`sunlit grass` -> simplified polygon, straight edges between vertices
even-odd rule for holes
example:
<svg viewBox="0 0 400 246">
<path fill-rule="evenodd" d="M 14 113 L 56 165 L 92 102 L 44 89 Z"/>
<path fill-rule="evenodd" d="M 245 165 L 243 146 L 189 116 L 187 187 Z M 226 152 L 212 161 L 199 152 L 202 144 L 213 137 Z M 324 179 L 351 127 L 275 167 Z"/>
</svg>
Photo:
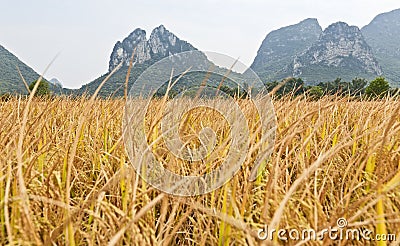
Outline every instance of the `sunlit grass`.
<svg viewBox="0 0 400 246">
<path fill-rule="evenodd" d="M 336 219 L 343 217 L 348 219 L 350 228 L 367 228 L 377 233 L 392 233 L 400 236 L 400 128 L 399 101 L 389 98 L 377 101 L 358 101 L 332 97 L 313 102 L 301 97 L 295 99 L 287 98 L 274 101 L 278 122 L 277 137 L 274 152 L 257 182 L 248 182 L 251 167 L 249 163 L 228 183 L 221 188 L 208 194 L 190 198 L 183 198 L 167 195 L 154 189 L 138 177 L 128 160 L 122 140 L 122 119 L 125 100 L 100 100 L 74 99 L 61 97 L 53 99 L 33 98 L 26 120 L 25 127 L 21 130 L 27 100 L 15 98 L 7 102 L 0 103 L 0 244 L 30 244 L 45 243 L 86 245 L 121 244 L 154 245 L 163 244 L 250 245 L 259 243 L 256 231 L 266 225 L 272 228 L 300 229 L 311 228 L 319 231 L 330 226 L 336 226 Z M 193 114 L 181 127 L 187 139 L 194 146 L 198 144 L 191 134 L 200 127 L 199 115 Z M 220 127 L 220 144 L 227 135 L 225 127 L 212 118 L 201 118 L 205 121 Z M 183 173 L 193 166 L 186 166 L 170 161 L 167 166 L 177 173 Z M 256 118 L 255 112 L 249 109 L 246 117 Z M 22 164 L 22 181 L 18 175 L 18 163 Z M 202 169 L 212 168 L 213 163 L 205 163 Z M 326 238 L 323 244 L 328 245 L 335 243 Z M 150 123 L 158 113 L 148 115 Z M 174 158 L 160 152 L 160 158 Z M 346 243 L 364 245 L 365 241 Z M 156 139 L 160 132 L 156 130 L 152 139 Z M 246 101 L 241 101 L 241 107 L 246 108 Z M 17 151 L 21 136 L 21 152 Z M 319 244 L 311 240 L 308 244 Z M 289 241 L 293 245 L 299 242 Z"/>
</svg>

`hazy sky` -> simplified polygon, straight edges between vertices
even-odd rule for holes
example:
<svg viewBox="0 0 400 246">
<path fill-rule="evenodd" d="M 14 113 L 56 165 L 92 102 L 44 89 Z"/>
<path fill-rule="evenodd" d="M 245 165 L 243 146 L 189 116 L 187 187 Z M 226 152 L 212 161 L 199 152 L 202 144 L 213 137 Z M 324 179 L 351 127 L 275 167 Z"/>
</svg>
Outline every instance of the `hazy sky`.
<svg viewBox="0 0 400 246">
<path fill-rule="evenodd" d="M 369 23 L 377 14 L 400 8 L 400 0 L 337 0 L 333 1 L 311 0 L 219 0 L 197 0 L 193 1 L 175 0 L 112 0 L 36 0 L 32 1 L 12 0 L 0 0 L 2 10 L 0 16 L 0 43 L 41 74 L 49 62 L 59 53 L 59 55 L 45 76 L 48 80 L 56 76 L 67 88 L 77 88 L 107 72 L 109 58 L 115 43 L 124 38 L 137 27 L 147 30 L 148 37 L 153 28 L 162 24 L 180 38 L 189 42 L 200 50 L 219 52 L 239 59 L 244 63 L 250 66 L 262 41 L 271 30 L 297 23 L 308 17 L 317 18 L 323 28 L 336 21 L 342 21 L 361 27 Z"/>
</svg>

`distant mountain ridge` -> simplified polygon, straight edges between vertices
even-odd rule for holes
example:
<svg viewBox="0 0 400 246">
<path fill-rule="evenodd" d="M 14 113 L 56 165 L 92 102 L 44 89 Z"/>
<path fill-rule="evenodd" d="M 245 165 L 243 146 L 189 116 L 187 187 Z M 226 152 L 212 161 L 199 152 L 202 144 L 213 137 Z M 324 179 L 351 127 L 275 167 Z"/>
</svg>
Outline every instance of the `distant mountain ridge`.
<svg viewBox="0 0 400 246">
<path fill-rule="evenodd" d="M 257 73 L 264 82 L 278 81 L 288 77 L 299 77 L 309 84 L 332 81 L 339 77 L 348 81 L 356 77 L 365 78 L 369 80 L 378 76 L 383 76 L 388 79 L 392 86 L 400 87 L 400 9 L 377 15 L 369 24 L 360 29 L 342 22 L 333 23 L 323 31 L 316 18 L 308 18 L 296 24 L 280 28 L 267 34 L 262 43 L 253 62 L 250 67 Z M 64 89 L 63 92 L 69 94 L 92 94 L 103 80 L 118 64 L 122 63 L 122 68 L 113 75 L 100 92 L 101 96 L 122 95 L 126 75 L 132 53 L 135 52 L 134 59 L 134 67 L 129 79 L 129 86 L 152 64 L 168 56 L 187 51 L 197 50 L 192 44 L 179 38 L 162 25 L 153 29 L 147 40 L 145 30 L 137 28 L 121 41 L 116 41 L 109 60 L 108 72 L 97 79 L 84 85 L 79 89 Z M 27 91 L 18 72 L 17 66 L 26 80 L 29 84 L 38 78 L 39 74 L 6 49 L 0 45 L 0 93 L 26 93 Z M 56 81 L 50 85 L 57 85 L 57 91 L 60 91 L 60 84 Z"/>
<path fill-rule="evenodd" d="M 296 24 L 281 28 L 269 33 L 262 43 L 253 62 L 250 67 L 257 73 L 264 82 L 278 81 L 288 77 L 300 77 L 308 84 L 316 84 L 322 82 L 332 81 L 338 78 L 349 81 L 356 77 L 364 78 L 370 80 L 378 76 L 387 76 L 392 85 L 397 85 L 395 75 L 398 70 L 389 67 L 392 63 L 383 61 L 388 51 L 379 53 L 382 49 L 378 43 L 370 45 L 368 41 L 372 40 L 374 25 L 370 24 L 370 28 L 365 27 L 361 30 L 355 26 L 351 26 L 343 22 L 333 23 L 323 31 L 316 18 L 308 18 Z M 193 45 L 180 39 L 162 25 L 152 31 L 148 41 L 146 37 L 146 31 L 138 28 L 131 33 L 122 41 L 116 43 L 110 57 L 108 73 L 79 89 L 80 94 L 84 92 L 92 93 L 109 72 L 122 62 L 123 66 L 110 80 L 105 86 L 102 95 L 108 95 L 112 92 L 116 95 L 121 95 L 127 69 L 133 51 L 135 51 L 135 67 L 132 71 L 129 86 L 150 65 L 168 56 L 186 51 L 197 50 Z M 390 51 L 400 64 L 400 55 L 392 50 L 400 47 L 395 44 L 400 41 L 392 38 Z M 381 17 L 371 23 L 380 23 Z M 393 16 L 382 15 L 386 18 L 393 19 Z M 398 23 L 392 19 L 389 23 Z M 397 16 L 397 10 L 392 15 Z M 377 38 L 379 40 L 380 33 Z M 115 92 L 119 87 L 119 91 Z"/>
<path fill-rule="evenodd" d="M 251 67 L 265 82 L 278 81 L 291 76 L 301 78 L 310 84 L 321 82 L 331 81 L 339 77 L 345 80 L 350 80 L 356 77 L 361 77 L 369 80 L 378 76 L 384 76 L 391 82 L 392 86 L 400 86 L 400 40 L 400 8 L 393 11 L 379 15 L 368 25 L 360 29 L 355 26 L 350 26 L 343 22 L 338 22 L 329 26 L 323 31 L 318 32 L 319 25 L 316 19 L 307 19 L 297 24 L 281 28 L 269 33 L 262 43 L 253 62 Z"/>
</svg>

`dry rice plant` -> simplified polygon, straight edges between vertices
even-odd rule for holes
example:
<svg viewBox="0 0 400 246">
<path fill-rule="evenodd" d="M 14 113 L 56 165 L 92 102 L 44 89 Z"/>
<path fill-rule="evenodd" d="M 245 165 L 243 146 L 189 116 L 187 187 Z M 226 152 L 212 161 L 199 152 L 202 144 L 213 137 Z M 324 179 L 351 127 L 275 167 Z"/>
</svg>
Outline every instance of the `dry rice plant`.
<svg viewBox="0 0 400 246">
<path fill-rule="evenodd" d="M 400 124 L 399 103 L 397 99 L 389 98 L 377 101 L 359 101 L 343 98 L 328 97 L 317 101 L 310 101 L 303 97 L 274 100 L 278 123 L 277 138 L 274 152 L 261 176 L 254 182 L 249 182 L 250 166 L 246 164 L 235 177 L 221 188 L 205 195 L 187 198 L 175 197 L 159 192 L 138 177 L 128 160 L 122 141 L 122 118 L 124 107 L 124 100 L 93 100 L 60 97 L 55 99 L 44 99 L 34 98 L 29 107 L 26 98 L 15 98 L 0 104 L 0 244 L 34 245 L 38 244 L 75 245 L 217 245 L 296 244 L 317 245 L 348 244 L 354 245 L 375 244 L 367 241 L 336 241 L 326 238 L 322 241 L 279 241 L 276 237 L 271 241 L 260 241 L 257 237 L 257 230 L 266 226 L 276 229 L 313 229 L 320 231 L 330 226 L 334 227 L 338 218 L 347 218 L 349 228 L 365 228 L 377 233 L 400 234 Z M 188 119 L 182 126 L 190 139 L 190 129 L 198 129 L 198 121 Z M 169 162 L 167 167 L 178 173 L 186 170 L 180 163 Z M 202 117 L 211 124 L 215 124 L 217 118 Z M 213 163 L 207 163 L 203 169 L 212 168 Z M 166 158 L 159 147 L 160 158 Z M 249 117 L 256 117 L 249 112 Z"/>
</svg>

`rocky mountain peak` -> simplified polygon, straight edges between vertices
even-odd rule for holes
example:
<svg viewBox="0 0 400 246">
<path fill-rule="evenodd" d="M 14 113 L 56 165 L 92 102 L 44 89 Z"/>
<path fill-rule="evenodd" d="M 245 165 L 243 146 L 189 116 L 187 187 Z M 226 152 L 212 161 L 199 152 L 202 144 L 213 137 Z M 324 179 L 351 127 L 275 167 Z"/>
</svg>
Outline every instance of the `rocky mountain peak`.
<svg viewBox="0 0 400 246">
<path fill-rule="evenodd" d="M 137 63 L 144 63 L 146 62 L 153 63 L 167 56 L 186 51 L 195 50 L 193 46 L 185 41 L 181 40 L 162 25 L 161 25 L 153 29 L 148 40 L 146 38 L 146 31 L 139 28 L 136 29 L 126 38 L 122 42 L 118 41 L 115 45 L 110 58 L 109 67 L 109 71 L 112 71 L 119 63 L 123 62 L 123 66 L 129 66 L 129 62 L 133 52 L 135 49 L 134 60 Z"/>
<path fill-rule="evenodd" d="M 175 46 L 176 42 L 178 38 L 172 33 L 167 30 L 166 29 L 163 25 L 160 25 L 160 26 L 154 29 L 151 34 L 148 42 L 150 45 L 151 51 L 155 54 L 162 54 L 162 56 L 168 55 L 166 53 L 169 47 Z"/>
<path fill-rule="evenodd" d="M 62 88 L 62 84 L 57 78 L 53 78 L 49 80 L 49 81 L 52 85 L 57 86 Z"/>
<path fill-rule="evenodd" d="M 137 38 L 144 39 L 145 41 L 146 37 L 146 31 L 140 28 L 136 28 L 133 32 L 129 34 L 128 39 L 132 39 Z"/>
<path fill-rule="evenodd" d="M 334 37 L 341 37 L 346 36 L 350 38 L 351 38 L 355 35 L 362 34 L 357 26 L 351 26 L 344 22 L 340 22 L 340 21 L 330 25 L 324 30 L 323 35 L 329 37 L 329 35 L 332 35 Z"/>
<path fill-rule="evenodd" d="M 300 26 L 304 26 L 310 28 L 320 29 L 322 32 L 322 30 L 317 19 L 315 18 L 307 18 L 297 24 Z"/>
<path fill-rule="evenodd" d="M 270 32 L 263 41 L 261 46 L 258 51 L 251 68 L 261 76 L 264 80 L 272 80 L 291 75 L 291 72 L 287 72 L 287 65 L 291 63 L 294 57 L 302 52 L 310 46 L 316 41 L 322 32 L 322 30 L 316 18 L 308 18 L 296 24 L 281 28 L 277 30 Z"/>
<path fill-rule="evenodd" d="M 155 35 L 163 35 L 165 31 L 166 32 L 170 32 L 167 30 L 166 29 L 164 25 L 161 25 L 153 29 L 152 34 Z"/>
<path fill-rule="evenodd" d="M 310 75 L 305 71 L 314 71 L 315 75 L 313 79 L 317 80 L 318 73 L 315 73 L 317 66 L 320 72 L 322 68 L 329 68 L 332 79 L 339 77 L 350 79 L 355 75 L 348 75 L 347 77 L 346 71 L 352 71 L 353 73 L 368 74 L 376 76 L 382 74 L 382 71 L 376 60 L 370 47 L 366 42 L 359 28 L 355 26 L 350 26 L 343 22 L 337 22 L 327 27 L 316 42 L 302 54 L 294 59 L 293 68 L 293 76 L 306 77 Z"/>
</svg>

